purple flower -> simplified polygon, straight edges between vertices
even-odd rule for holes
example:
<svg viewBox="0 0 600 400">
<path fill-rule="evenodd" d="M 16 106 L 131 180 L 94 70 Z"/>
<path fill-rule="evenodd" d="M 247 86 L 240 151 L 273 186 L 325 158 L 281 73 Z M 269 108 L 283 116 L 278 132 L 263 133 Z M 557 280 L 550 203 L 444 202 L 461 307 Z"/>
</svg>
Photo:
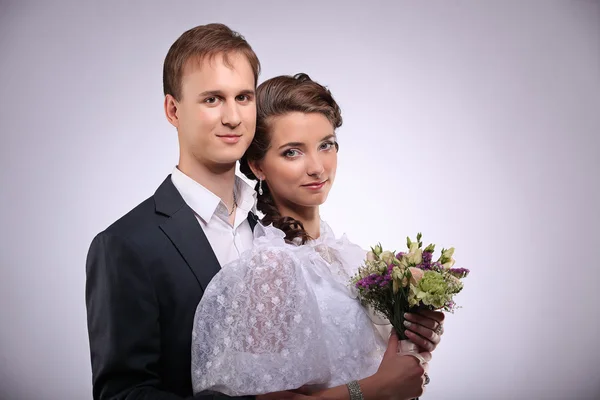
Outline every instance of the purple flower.
<svg viewBox="0 0 600 400">
<path fill-rule="evenodd" d="M 432 252 L 426 251 L 422 253 L 422 263 L 427 266 L 428 266 L 431 264 L 432 256 L 434 254 L 430 253 Z"/>
<path fill-rule="evenodd" d="M 466 277 L 469 273 L 470 272 L 468 269 L 464 268 L 451 268 L 448 272 L 454 276 L 458 278 L 462 278 Z"/>
</svg>

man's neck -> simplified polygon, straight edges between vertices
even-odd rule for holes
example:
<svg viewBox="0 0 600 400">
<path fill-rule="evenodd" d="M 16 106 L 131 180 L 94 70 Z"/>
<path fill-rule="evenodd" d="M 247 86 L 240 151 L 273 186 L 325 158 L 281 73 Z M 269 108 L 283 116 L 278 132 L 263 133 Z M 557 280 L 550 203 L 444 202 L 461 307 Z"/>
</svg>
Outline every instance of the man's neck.
<svg viewBox="0 0 600 400">
<path fill-rule="evenodd" d="M 197 162 L 193 163 L 180 160 L 177 166 L 179 170 L 210 191 L 220 198 L 228 208 L 233 205 L 233 193 L 235 182 L 235 164 L 231 165 L 210 167 Z"/>
</svg>

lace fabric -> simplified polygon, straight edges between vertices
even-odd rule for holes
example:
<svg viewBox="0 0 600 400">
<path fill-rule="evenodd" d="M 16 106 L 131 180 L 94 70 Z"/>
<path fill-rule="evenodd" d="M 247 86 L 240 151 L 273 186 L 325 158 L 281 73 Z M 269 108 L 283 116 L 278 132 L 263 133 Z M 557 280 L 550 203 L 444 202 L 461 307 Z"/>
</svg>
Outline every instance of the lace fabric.
<svg viewBox="0 0 600 400">
<path fill-rule="evenodd" d="M 320 237 L 302 246 L 286 243 L 283 232 L 271 226 L 256 225 L 253 249 L 243 254 L 238 260 L 223 267 L 208 286 L 196 311 L 192 336 L 192 377 L 194 392 L 215 391 L 231 396 L 254 395 L 298 388 L 309 385 L 316 388 L 331 387 L 369 376 L 376 372 L 386 347 L 386 341 L 376 330 L 369 312 L 359 304 L 355 291 L 348 284 L 351 276 L 364 259 L 365 251 L 348 241 L 346 237 L 337 240 L 329 227 L 322 220 Z"/>
</svg>

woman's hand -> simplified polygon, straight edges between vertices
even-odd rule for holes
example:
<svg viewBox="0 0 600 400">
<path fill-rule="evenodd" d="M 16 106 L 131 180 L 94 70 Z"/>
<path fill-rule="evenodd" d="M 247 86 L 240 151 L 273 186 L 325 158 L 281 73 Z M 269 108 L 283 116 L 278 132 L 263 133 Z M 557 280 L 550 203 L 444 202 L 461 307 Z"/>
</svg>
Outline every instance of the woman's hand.
<svg viewBox="0 0 600 400">
<path fill-rule="evenodd" d="M 412 399 L 422 395 L 424 388 L 424 374 L 427 368 L 427 364 L 431 358 L 431 354 L 428 352 L 400 355 L 398 352 L 399 342 L 395 331 L 392 331 L 385 354 L 378 370 L 373 376 L 362 381 L 361 386 L 365 386 L 363 392 L 371 390 L 371 387 L 375 389 L 374 396 L 369 398 L 396 400 Z"/>
<path fill-rule="evenodd" d="M 399 341 L 394 329 L 388 341 L 388 346 L 378 370 L 374 375 L 359 381 L 364 398 L 371 400 L 408 400 L 421 396 L 424 390 L 424 375 L 428 367 L 428 363 L 431 359 L 431 354 L 427 351 L 419 353 L 399 354 Z M 326 389 L 310 393 L 305 387 L 292 391 L 286 391 L 256 396 L 256 400 L 307 400 L 312 399 L 329 400 L 346 400 L 350 398 L 346 384 L 334 388 Z"/>
<path fill-rule="evenodd" d="M 422 310 L 417 313 L 409 313 L 405 314 L 405 325 L 407 329 L 405 332 L 409 340 L 418 346 L 422 351 L 433 352 L 441 340 L 441 336 L 444 331 L 443 329 L 444 313 L 437 311 Z"/>
</svg>

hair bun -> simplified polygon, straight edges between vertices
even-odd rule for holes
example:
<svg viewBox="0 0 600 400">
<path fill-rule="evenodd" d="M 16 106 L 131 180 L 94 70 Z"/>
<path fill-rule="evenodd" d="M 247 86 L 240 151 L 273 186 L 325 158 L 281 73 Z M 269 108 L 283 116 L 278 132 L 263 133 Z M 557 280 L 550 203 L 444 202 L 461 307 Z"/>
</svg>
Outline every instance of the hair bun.
<svg viewBox="0 0 600 400">
<path fill-rule="evenodd" d="M 307 81 L 311 81 L 312 83 L 312 80 L 307 73 L 298 73 L 294 75 L 294 79 L 297 80 L 302 83 Z"/>
</svg>

